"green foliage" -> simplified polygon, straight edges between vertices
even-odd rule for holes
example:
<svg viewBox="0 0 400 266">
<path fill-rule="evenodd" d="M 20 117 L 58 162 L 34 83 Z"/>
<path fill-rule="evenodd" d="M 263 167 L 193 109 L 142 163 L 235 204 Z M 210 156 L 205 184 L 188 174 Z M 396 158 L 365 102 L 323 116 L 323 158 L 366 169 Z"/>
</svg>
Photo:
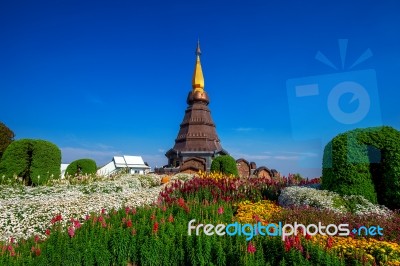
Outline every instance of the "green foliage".
<svg viewBox="0 0 400 266">
<path fill-rule="evenodd" d="M 331 140 L 325 147 L 323 159 L 323 166 L 322 189 L 331 190 L 343 195 L 362 195 L 367 199 L 374 203 L 378 202 L 392 208 L 400 208 L 400 132 L 390 127 L 385 126 L 363 129 L 357 129 L 340 134 Z"/>
<path fill-rule="evenodd" d="M 80 175 L 89 174 L 95 174 L 97 170 L 97 166 L 95 161 L 91 159 L 79 159 L 74 161 L 70 164 L 68 166 L 65 173 L 70 176 Z"/>
<path fill-rule="evenodd" d="M 13 140 L 15 136 L 12 130 L 9 129 L 4 123 L 0 122 L 0 159 L 1 159 L 3 154 L 6 149 L 11 143 Z"/>
<path fill-rule="evenodd" d="M 211 172 L 219 172 L 224 174 L 238 176 L 238 172 L 235 159 L 232 157 L 228 155 L 221 155 L 223 156 L 219 156 L 214 159 L 213 160 L 211 166 Z"/>
<path fill-rule="evenodd" d="M 278 265 L 284 261 L 288 265 L 345 265 L 343 259 L 310 242 L 303 242 L 303 252 L 294 248 L 286 252 L 281 237 L 256 236 L 250 241 L 256 249 L 252 254 L 247 249 L 249 243 L 244 235 L 228 236 L 207 236 L 200 229 L 200 235 L 196 236 L 194 230 L 188 236 L 188 221 L 195 219 L 197 223 L 231 223 L 234 210 L 231 203 L 218 202 L 206 205 L 199 202 L 181 202 L 181 205 L 176 204 L 148 207 L 128 208 L 117 210 L 111 210 L 103 214 L 92 213 L 89 218 L 77 227 L 75 222 L 67 221 L 67 227 L 75 227 L 72 237 L 67 233 L 67 228 L 62 228 L 58 221 L 54 224 L 47 239 L 36 241 L 32 238 L 17 244 L 6 244 L 0 255 L 0 265 L 179 265 Z M 224 208 L 224 215 L 219 214 L 217 210 L 220 206 Z M 37 247 L 42 251 L 40 255 L 34 254 Z M 306 254 L 312 254 L 310 258 L 306 258 Z M 19 256 L 12 256 L 13 252 Z"/>
<path fill-rule="evenodd" d="M 47 141 L 41 140 L 23 139 L 21 140 L 15 141 L 10 144 L 4 153 L 0 163 L 0 176 L 5 176 L 6 180 L 12 179 L 16 176 L 22 178 L 24 183 L 27 185 L 37 185 L 45 183 L 52 178 L 60 176 L 61 152 L 57 146 Z"/>
</svg>

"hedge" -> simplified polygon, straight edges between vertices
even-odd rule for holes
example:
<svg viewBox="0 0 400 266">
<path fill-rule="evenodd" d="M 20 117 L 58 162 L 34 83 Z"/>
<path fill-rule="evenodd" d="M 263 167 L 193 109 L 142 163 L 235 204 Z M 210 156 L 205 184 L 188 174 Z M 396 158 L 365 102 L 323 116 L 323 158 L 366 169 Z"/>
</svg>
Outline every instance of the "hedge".
<svg viewBox="0 0 400 266">
<path fill-rule="evenodd" d="M 68 165 L 68 166 L 65 173 L 68 175 L 72 176 L 82 174 L 95 174 L 97 170 L 97 166 L 95 161 L 91 159 L 81 159 L 73 161 L 71 164 Z"/>
<path fill-rule="evenodd" d="M 46 183 L 51 178 L 56 178 L 60 177 L 61 153 L 60 149 L 55 145 L 50 142 L 42 140 L 25 139 L 12 142 L 7 148 L 0 162 L 0 175 L 3 181 L 3 175 L 6 180 L 12 179 L 15 176 L 23 178 L 25 184 L 30 185 L 37 185 Z"/>
<path fill-rule="evenodd" d="M 232 157 L 228 155 L 223 155 L 216 157 L 212 162 L 210 172 L 219 172 L 224 174 L 238 176 L 238 171 L 235 159 Z"/>
<path fill-rule="evenodd" d="M 357 129 L 340 134 L 331 140 L 325 147 L 323 159 L 322 188 L 337 192 L 343 195 L 361 195 L 372 202 L 382 204 L 390 208 L 400 208 L 400 132 L 391 127 L 385 126 L 362 129 Z"/>
</svg>

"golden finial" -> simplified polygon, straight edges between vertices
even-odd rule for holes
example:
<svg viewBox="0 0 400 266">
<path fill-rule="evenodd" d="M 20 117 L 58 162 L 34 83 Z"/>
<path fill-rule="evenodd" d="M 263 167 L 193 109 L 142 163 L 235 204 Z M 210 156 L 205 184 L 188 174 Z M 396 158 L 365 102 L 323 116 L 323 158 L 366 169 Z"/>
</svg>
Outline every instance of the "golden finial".
<svg viewBox="0 0 400 266">
<path fill-rule="evenodd" d="M 196 50 L 195 52 L 196 56 L 196 62 L 193 76 L 192 80 L 192 84 L 193 92 L 200 91 L 198 92 L 203 92 L 204 88 L 204 79 L 203 75 L 202 70 L 200 59 L 201 52 L 200 47 L 200 43 L 198 39 Z"/>
</svg>

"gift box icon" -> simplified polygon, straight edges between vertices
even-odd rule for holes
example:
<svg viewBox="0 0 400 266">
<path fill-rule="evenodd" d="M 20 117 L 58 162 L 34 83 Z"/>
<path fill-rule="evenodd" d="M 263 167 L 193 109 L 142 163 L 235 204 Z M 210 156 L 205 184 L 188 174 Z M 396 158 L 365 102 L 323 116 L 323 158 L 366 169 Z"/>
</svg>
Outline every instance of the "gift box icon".
<svg viewBox="0 0 400 266">
<path fill-rule="evenodd" d="M 323 147 L 336 135 L 352 129 L 382 125 L 379 97 L 375 70 L 371 69 L 354 71 L 350 70 L 373 55 L 369 48 L 350 66 L 348 71 L 345 71 L 345 60 L 347 44 L 347 40 L 339 40 L 339 45 L 342 62 L 342 71 L 331 74 L 305 77 L 287 80 L 286 84 L 293 139 L 300 141 L 308 141 L 313 140 L 317 143 L 314 147 L 314 152 L 318 154 L 314 160 L 303 166 L 310 167 L 320 167 L 322 158 Z M 339 69 L 325 56 L 321 52 L 317 52 L 316 59 L 337 70 Z"/>
</svg>

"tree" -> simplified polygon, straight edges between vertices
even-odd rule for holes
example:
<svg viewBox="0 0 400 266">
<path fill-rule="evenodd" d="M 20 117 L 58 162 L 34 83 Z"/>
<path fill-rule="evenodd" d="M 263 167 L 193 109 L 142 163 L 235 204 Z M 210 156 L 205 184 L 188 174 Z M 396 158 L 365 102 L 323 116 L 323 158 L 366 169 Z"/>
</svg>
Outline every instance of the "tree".
<svg viewBox="0 0 400 266">
<path fill-rule="evenodd" d="M 4 123 L 0 122 L 0 160 L 4 152 L 8 146 L 13 141 L 15 136 L 14 132 L 7 127 Z"/>
<path fill-rule="evenodd" d="M 336 192 L 342 195 L 361 195 L 373 203 L 377 202 L 391 208 L 396 209 L 400 208 L 400 131 L 388 126 L 359 129 L 352 130 L 338 135 L 331 140 L 325 147 L 323 159 L 322 188 Z"/>
<path fill-rule="evenodd" d="M 211 172 L 219 172 L 224 174 L 238 176 L 238 170 L 236 164 L 236 162 L 234 158 L 228 155 L 217 156 L 212 162 L 211 167 Z"/>
<path fill-rule="evenodd" d="M 96 162 L 94 160 L 90 159 L 80 159 L 72 162 L 67 168 L 65 173 L 71 176 L 77 175 L 88 174 L 95 174 L 97 170 Z"/>
<path fill-rule="evenodd" d="M 49 179 L 60 177 L 61 153 L 60 149 L 54 144 L 50 142 L 42 140 L 26 139 L 20 139 L 22 140 L 13 141 L 6 149 L 0 163 L 0 176 L 4 176 L 7 179 L 13 179 L 14 176 L 21 177 L 26 185 L 38 185 L 46 183 Z"/>
</svg>

